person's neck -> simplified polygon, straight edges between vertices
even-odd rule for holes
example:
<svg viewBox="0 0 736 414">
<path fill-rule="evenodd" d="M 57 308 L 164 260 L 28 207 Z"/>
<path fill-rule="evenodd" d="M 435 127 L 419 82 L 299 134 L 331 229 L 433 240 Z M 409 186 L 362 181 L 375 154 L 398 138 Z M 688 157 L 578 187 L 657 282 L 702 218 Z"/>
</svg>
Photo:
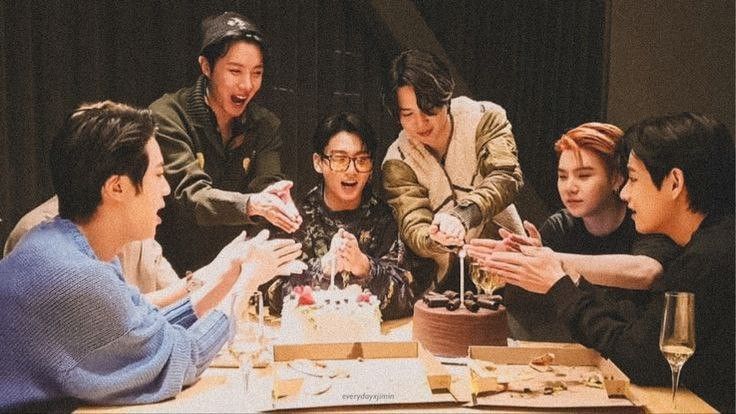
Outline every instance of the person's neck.
<svg viewBox="0 0 736 414">
<path fill-rule="evenodd" d="M 109 262 L 113 260 L 127 242 L 124 237 L 124 229 L 119 220 L 109 218 L 97 211 L 88 221 L 75 223 L 87 240 L 98 259 L 105 262 Z"/>
<path fill-rule="evenodd" d="M 446 155 L 451 141 L 454 130 L 454 121 L 452 115 L 448 112 L 447 116 L 449 121 L 445 123 L 445 128 L 440 132 L 439 136 L 446 137 L 442 141 L 437 143 L 437 145 L 430 145 L 428 146 L 431 153 L 436 157 L 438 161 L 442 161 Z"/>
<path fill-rule="evenodd" d="M 698 229 L 706 216 L 706 214 L 694 212 L 688 209 L 680 210 L 679 214 L 672 215 L 668 220 L 672 228 L 666 230 L 664 234 L 671 238 L 677 245 L 682 247 L 689 243 L 693 235 Z"/>
<path fill-rule="evenodd" d="M 595 212 L 582 218 L 586 230 L 592 235 L 598 237 L 606 236 L 617 230 L 621 225 L 626 215 L 626 206 L 623 202 L 611 199 Z"/>
<path fill-rule="evenodd" d="M 323 201 L 325 205 L 330 211 L 335 212 L 351 211 L 355 210 L 359 208 L 361 202 L 361 198 L 354 200 L 346 201 L 338 198 L 328 192 L 329 191 L 323 190 Z"/>
<path fill-rule="evenodd" d="M 231 137 L 231 127 L 233 119 L 230 115 L 226 113 L 222 107 L 216 102 L 212 101 L 209 96 L 209 89 L 207 89 L 205 96 L 205 102 L 210 108 L 213 112 L 215 116 L 218 128 L 223 144 L 227 145 Z"/>
</svg>

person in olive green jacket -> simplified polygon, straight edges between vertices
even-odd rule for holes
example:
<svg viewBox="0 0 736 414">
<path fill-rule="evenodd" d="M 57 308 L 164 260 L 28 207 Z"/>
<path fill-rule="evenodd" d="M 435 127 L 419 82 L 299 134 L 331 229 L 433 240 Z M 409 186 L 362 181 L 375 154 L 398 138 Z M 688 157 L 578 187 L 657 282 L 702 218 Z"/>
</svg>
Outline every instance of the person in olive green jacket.
<svg viewBox="0 0 736 414">
<path fill-rule="evenodd" d="M 496 236 L 500 227 L 524 235 L 522 223 L 513 202 L 523 184 L 514 138 L 505 111 L 495 103 L 475 101 L 465 97 L 452 98 L 454 83 L 447 63 L 431 53 L 415 50 L 402 52 L 392 63 L 384 93 L 384 103 L 403 129 L 388 150 L 382 166 L 384 192 L 399 225 L 401 238 L 416 255 L 434 259 L 437 271 L 419 282 L 427 288 L 459 290 L 459 267 L 454 265 L 459 247 L 472 238 Z"/>
<path fill-rule="evenodd" d="M 300 226 L 301 218 L 290 196 L 291 182 L 283 180 L 280 158 L 280 121 L 273 113 L 251 101 L 261 87 L 266 49 L 264 38 L 259 28 L 243 16 L 231 11 L 205 19 L 202 23 L 202 44 L 198 60 L 202 74 L 194 85 L 162 97 L 150 105 L 158 126 L 156 137 L 165 157 L 165 173 L 172 189 L 157 237 L 174 268 L 181 272 L 198 268 L 212 260 L 220 249 L 247 226 L 256 226 L 255 216 L 259 216 L 288 233 L 293 233 Z"/>
</svg>

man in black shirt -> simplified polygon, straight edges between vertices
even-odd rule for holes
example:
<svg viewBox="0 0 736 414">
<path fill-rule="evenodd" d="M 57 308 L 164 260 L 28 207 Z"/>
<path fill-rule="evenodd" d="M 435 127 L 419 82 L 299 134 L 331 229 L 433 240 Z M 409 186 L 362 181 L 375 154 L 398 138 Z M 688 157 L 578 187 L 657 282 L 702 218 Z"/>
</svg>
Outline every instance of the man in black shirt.
<svg viewBox="0 0 736 414">
<path fill-rule="evenodd" d="M 624 136 L 631 151 L 628 164 L 629 178 L 620 195 L 628 204 L 638 232 L 646 234 L 657 233 L 670 237 L 683 250 L 664 272 L 663 281 L 666 290 L 691 292 L 695 294 L 696 350 L 682 370 L 680 383 L 698 394 L 720 411 L 733 412 L 734 403 L 734 140 L 724 125 L 706 116 L 690 113 L 684 113 L 644 120 L 630 128 Z M 486 267 L 504 277 L 507 282 L 537 293 L 545 293 L 554 299 L 559 317 L 566 322 L 574 338 L 582 344 L 596 349 L 612 360 L 637 384 L 669 386 L 671 379 L 670 369 L 659 349 L 658 342 L 663 310 L 664 294 L 658 294 L 639 314 L 625 311 L 626 301 L 617 303 L 603 300 L 584 288 L 588 283 L 583 276 L 576 281 L 565 273 L 560 260 L 547 248 L 522 247 L 522 253 L 497 253 L 482 262 Z"/>
</svg>

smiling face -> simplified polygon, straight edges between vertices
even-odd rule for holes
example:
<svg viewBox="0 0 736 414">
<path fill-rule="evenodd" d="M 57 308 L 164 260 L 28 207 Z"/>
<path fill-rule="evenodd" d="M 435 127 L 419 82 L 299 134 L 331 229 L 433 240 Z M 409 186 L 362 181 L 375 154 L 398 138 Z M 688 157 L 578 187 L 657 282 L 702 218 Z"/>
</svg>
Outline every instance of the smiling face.
<svg viewBox="0 0 736 414">
<path fill-rule="evenodd" d="M 435 114 L 429 115 L 422 112 L 417 103 L 417 99 L 415 91 L 412 86 L 402 86 L 397 89 L 398 114 L 401 126 L 410 138 L 432 148 L 441 153 L 443 153 L 446 148 L 450 138 L 451 126 L 450 119 L 448 115 L 448 106 L 442 106 L 435 109 Z"/>
<path fill-rule="evenodd" d="M 566 150 L 561 153 L 558 164 L 558 174 L 557 185 L 559 194 L 565 206 L 572 216 L 580 218 L 593 215 L 602 211 L 607 207 L 620 202 L 616 194 L 616 190 L 619 186 L 622 178 L 618 175 L 612 176 L 602 158 L 594 152 L 584 148 L 579 148 L 579 159 L 574 150 Z"/>
<path fill-rule="evenodd" d="M 208 95 L 208 103 L 218 117 L 226 117 L 231 120 L 242 115 L 247 105 L 260 90 L 264 70 L 262 53 L 259 46 L 245 41 L 239 41 L 232 44 L 226 54 L 216 61 L 213 69 L 205 57 L 200 56 L 199 61 L 202 72 L 210 81 Z"/>
<path fill-rule="evenodd" d="M 621 192 L 621 198 L 627 203 L 632 215 L 637 231 L 642 234 L 653 233 L 659 233 L 669 235 L 668 224 L 672 224 L 668 214 L 675 209 L 670 199 L 663 190 L 667 184 L 667 177 L 660 190 L 656 187 L 645 165 L 632 151 L 629 157 L 628 164 L 629 178 Z"/>
<path fill-rule="evenodd" d="M 130 178 L 125 177 L 131 188 L 130 195 L 125 210 L 127 227 L 130 232 L 129 239 L 134 240 L 142 240 L 154 238 L 156 227 L 162 222 L 157 212 L 164 207 L 164 197 L 170 193 L 170 187 L 164 175 L 163 164 L 163 158 L 157 141 L 152 137 L 147 143 L 145 147 L 149 162 L 140 187 L 137 192 Z"/>
<path fill-rule="evenodd" d="M 359 207 L 363 191 L 371 175 L 371 171 L 361 172 L 356 171 L 355 162 L 361 163 L 359 160 L 349 162 L 347 170 L 342 172 L 333 171 L 327 158 L 323 157 L 319 154 L 313 154 L 313 161 L 314 169 L 323 176 L 324 184 L 324 196 L 325 204 L 333 211 L 353 210 Z M 345 131 L 341 131 L 331 137 L 324 149 L 324 155 L 331 156 L 342 156 L 354 158 L 365 157 L 370 158 L 371 154 L 367 150 L 362 140 L 358 135 Z"/>
</svg>

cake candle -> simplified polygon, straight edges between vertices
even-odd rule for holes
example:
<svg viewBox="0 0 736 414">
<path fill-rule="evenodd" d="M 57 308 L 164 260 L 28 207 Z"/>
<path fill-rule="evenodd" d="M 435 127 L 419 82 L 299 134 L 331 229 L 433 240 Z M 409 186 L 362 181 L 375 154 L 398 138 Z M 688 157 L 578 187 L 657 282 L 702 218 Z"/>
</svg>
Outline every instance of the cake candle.
<svg viewBox="0 0 736 414">
<path fill-rule="evenodd" d="M 458 254 L 460 267 L 460 292 L 459 292 L 461 299 L 463 296 L 465 291 L 464 288 L 464 259 L 466 256 L 466 251 L 465 246 L 462 246 L 459 250 Z"/>
</svg>

